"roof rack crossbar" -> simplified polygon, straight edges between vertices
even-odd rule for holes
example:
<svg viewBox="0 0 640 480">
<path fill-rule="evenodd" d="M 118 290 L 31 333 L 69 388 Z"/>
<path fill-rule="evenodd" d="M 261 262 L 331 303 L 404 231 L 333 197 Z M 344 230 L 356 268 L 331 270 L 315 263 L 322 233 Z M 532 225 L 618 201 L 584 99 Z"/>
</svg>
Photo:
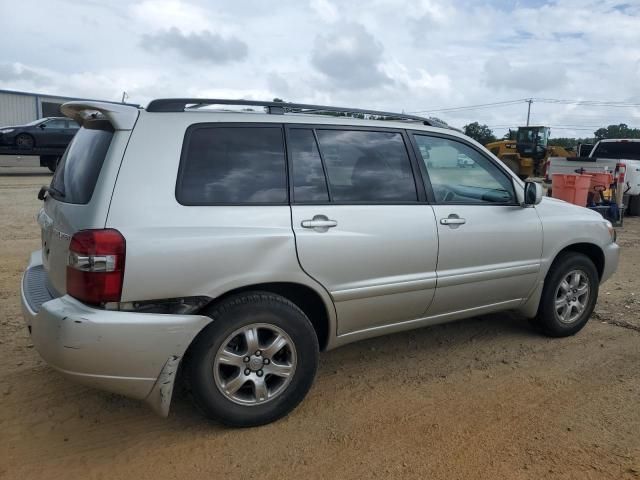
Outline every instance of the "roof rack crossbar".
<svg viewBox="0 0 640 480">
<path fill-rule="evenodd" d="M 169 99 L 157 99 L 150 102 L 146 109 L 149 112 L 180 112 L 212 105 L 227 105 L 264 107 L 269 114 L 300 113 L 321 113 L 326 112 L 384 117 L 391 120 L 417 121 L 430 126 L 434 124 L 433 120 L 418 116 L 407 114 L 364 109 L 294 103 L 266 101 L 219 99 L 185 98 L 173 98 Z"/>
</svg>

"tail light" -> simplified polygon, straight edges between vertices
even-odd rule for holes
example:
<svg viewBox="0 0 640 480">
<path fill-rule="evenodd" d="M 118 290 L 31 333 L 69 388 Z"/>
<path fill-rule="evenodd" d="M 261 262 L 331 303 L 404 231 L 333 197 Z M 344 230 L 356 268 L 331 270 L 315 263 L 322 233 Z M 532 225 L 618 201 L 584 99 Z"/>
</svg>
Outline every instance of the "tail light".
<svg viewBox="0 0 640 480">
<path fill-rule="evenodd" d="M 83 230 L 74 234 L 70 242 L 66 281 L 68 294 L 88 304 L 99 304 L 107 302 L 119 302 L 121 298 L 125 260 L 125 240 L 121 233 L 114 229 L 103 229 L 101 230 Z"/>
</svg>

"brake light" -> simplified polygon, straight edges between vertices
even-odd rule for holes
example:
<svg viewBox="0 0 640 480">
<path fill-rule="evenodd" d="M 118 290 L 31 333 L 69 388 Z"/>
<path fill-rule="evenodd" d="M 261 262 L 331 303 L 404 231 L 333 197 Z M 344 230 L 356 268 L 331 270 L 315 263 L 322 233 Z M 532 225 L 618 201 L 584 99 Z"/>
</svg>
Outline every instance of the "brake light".
<svg viewBox="0 0 640 480">
<path fill-rule="evenodd" d="M 107 302 L 119 302 L 121 298 L 125 259 L 125 240 L 121 233 L 114 229 L 102 229 L 100 230 L 83 230 L 74 234 L 70 242 L 66 281 L 68 294 L 88 304 L 99 304 Z"/>
</svg>

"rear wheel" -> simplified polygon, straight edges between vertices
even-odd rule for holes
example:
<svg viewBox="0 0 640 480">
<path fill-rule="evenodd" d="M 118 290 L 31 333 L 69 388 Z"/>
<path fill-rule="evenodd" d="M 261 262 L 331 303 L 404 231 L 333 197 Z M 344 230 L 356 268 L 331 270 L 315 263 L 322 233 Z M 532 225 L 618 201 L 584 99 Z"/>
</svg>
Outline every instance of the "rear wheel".
<svg viewBox="0 0 640 480">
<path fill-rule="evenodd" d="M 230 426 L 244 427 L 262 425 L 276 420 L 286 415 L 300 403 L 313 383 L 318 363 L 318 341 L 314 330 L 308 318 L 298 307 L 283 297 L 265 292 L 253 292 L 230 297 L 214 307 L 208 314 L 213 320 L 197 339 L 191 350 L 187 366 L 187 372 L 195 402 L 207 416 Z"/>
<path fill-rule="evenodd" d="M 30 135 L 26 133 L 22 133 L 18 135 L 17 135 L 15 139 L 15 145 L 20 148 L 33 148 L 35 144 L 34 138 Z"/>
<path fill-rule="evenodd" d="M 59 163 L 60 159 L 60 157 L 54 156 L 48 156 L 44 159 L 44 163 L 49 170 L 53 173 L 56 171 L 58 163 Z"/>
<path fill-rule="evenodd" d="M 574 252 L 568 252 L 556 259 L 549 272 L 545 281 L 537 318 L 537 323 L 545 334 L 554 337 L 563 337 L 573 335 L 584 327 L 593 311 L 597 300 L 599 284 L 599 279 L 597 271 L 592 261 L 585 255 Z"/>
</svg>

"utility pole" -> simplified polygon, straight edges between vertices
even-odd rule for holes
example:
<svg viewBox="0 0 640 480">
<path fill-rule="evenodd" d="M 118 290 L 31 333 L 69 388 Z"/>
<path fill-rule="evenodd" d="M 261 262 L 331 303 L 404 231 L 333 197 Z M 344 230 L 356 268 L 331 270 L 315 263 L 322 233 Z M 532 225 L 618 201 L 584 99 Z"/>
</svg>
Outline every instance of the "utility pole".
<svg viewBox="0 0 640 480">
<path fill-rule="evenodd" d="M 533 101 L 533 99 L 531 98 L 526 101 L 528 104 L 528 108 L 527 117 L 526 126 L 529 126 L 530 121 L 530 117 L 531 105 Z"/>
<path fill-rule="evenodd" d="M 124 103 L 126 98 L 128 98 L 128 93 L 127 95 L 126 91 L 123 91 L 122 96 L 121 103 Z"/>
</svg>

